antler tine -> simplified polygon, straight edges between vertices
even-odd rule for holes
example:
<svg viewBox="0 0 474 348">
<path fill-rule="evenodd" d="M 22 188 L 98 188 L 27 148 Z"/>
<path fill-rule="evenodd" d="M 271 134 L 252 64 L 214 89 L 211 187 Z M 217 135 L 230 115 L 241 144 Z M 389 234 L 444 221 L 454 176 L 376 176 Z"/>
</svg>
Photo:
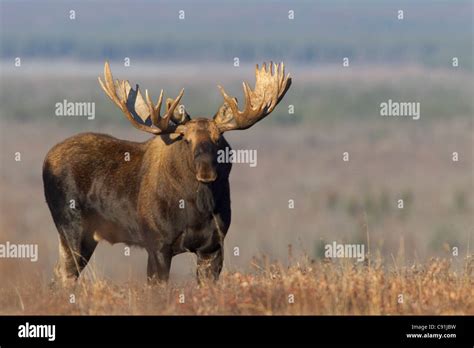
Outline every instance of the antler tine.
<svg viewBox="0 0 474 348">
<path fill-rule="evenodd" d="M 245 99 L 245 108 L 243 112 L 239 112 L 239 114 L 248 114 L 254 111 L 251 104 L 251 100 L 250 93 L 251 89 L 247 82 L 243 82 L 243 86 Z"/>
<path fill-rule="evenodd" d="M 150 98 L 147 88 L 145 91 L 145 96 L 148 107 L 149 108 L 150 116 L 153 125 L 154 125 L 158 127 L 159 121 L 161 117 L 160 115 L 162 102 L 163 98 L 163 90 L 162 88 L 156 105 L 153 103 L 151 97 Z"/>
<path fill-rule="evenodd" d="M 161 107 L 163 99 L 164 90 L 162 89 L 161 89 L 157 104 L 155 110 L 156 108 L 159 112 L 161 109 Z"/>
<path fill-rule="evenodd" d="M 102 88 L 107 95 L 117 106 L 121 107 L 121 104 L 115 92 L 115 89 L 108 61 L 106 61 L 104 68 L 104 73 L 105 85 L 104 83 L 100 77 L 99 75 L 98 79 L 100 84 Z"/>
<path fill-rule="evenodd" d="M 167 111 L 164 116 L 161 117 L 160 114 L 161 107 L 163 95 L 163 90 L 161 91 L 159 99 L 156 107 L 154 107 L 150 97 L 147 94 L 147 102 L 153 110 L 153 114 L 152 123 L 159 128 L 164 129 L 168 128 L 170 121 L 174 113 L 174 111 L 181 99 L 184 94 L 184 89 L 182 89 L 177 97 L 173 102 L 170 107 Z"/>
<path fill-rule="evenodd" d="M 218 86 L 218 87 L 225 101 L 229 106 L 234 114 L 237 114 L 241 112 L 238 109 L 237 102 L 236 104 L 235 98 L 230 97 L 225 91 L 223 87 L 219 85 Z"/>
<path fill-rule="evenodd" d="M 169 118 L 170 117 L 174 114 L 174 111 L 177 106 L 179 103 L 184 94 L 184 89 L 181 89 L 180 93 L 171 105 L 166 114 L 165 117 Z"/>
</svg>

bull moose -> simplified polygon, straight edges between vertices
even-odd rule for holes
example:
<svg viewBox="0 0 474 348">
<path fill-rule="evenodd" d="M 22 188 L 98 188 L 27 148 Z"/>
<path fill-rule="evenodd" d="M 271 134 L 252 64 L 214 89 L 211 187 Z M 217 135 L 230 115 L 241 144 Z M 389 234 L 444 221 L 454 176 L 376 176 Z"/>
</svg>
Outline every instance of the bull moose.
<svg viewBox="0 0 474 348">
<path fill-rule="evenodd" d="M 163 97 L 163 89 L 155 105 L 147 91 L 144 99 L 137 84 L 134 90 L 128 81 L 114 79 L 107 61 L 104 68 L 104 82 L 99 76 L 99 83 L 106 94 L 121 110 L 135 128 L 156 135 L 144 143 L 121 140 L 105 134 L 84 133 L 73 136 L 56 145 L 48 152 L 43 164 L 43 178 L 45 197 L 59 235 L 60 245 L 59 260 L 54 271 L 55 277 L 63 282 L 77 279 L 89 260 L 100 240 L 144 248 L 148 254 L 147 276 L 149 280 L 164 281 L 168 280 L 172 256 L 190 251 L 197 255 L 197 280 L 218 279 L 223 263 L 223 242 L 231 221 L 229 178 L 232 163 L 217 163 L 217 152 L 230 146 L 222 135 L 226 131 L 247 129 L 273 111 L 292 84 L 289 74 L 285 76 L 284 63 L 256 66 L 256 83 L 253 91 L 247 83 L 243 83 L 245 106 L 240 111 L 237 99 L 230 96 L 219 86 L 224 102 L 212 119 L 201 117 L 191 119 L 180 103 L 184 90 L 174 99 L 167 99 L 165 115 L 160 116 Z"/>
</svg>

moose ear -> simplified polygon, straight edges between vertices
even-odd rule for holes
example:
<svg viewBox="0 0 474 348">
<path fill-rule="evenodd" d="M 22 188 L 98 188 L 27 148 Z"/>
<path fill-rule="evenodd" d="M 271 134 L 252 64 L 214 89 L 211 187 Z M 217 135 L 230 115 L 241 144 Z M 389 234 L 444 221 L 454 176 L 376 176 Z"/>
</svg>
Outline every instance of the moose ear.
<svg viewBox="0 0 474 348">
<path fill-rule="evenodd" d="M 189 114 L 187 113 L 185 108 L 183 104 L 179 104 L 175 109 L 171 118 L 172 120 L 175 124 L 183 124 L 190 120 L 191 118 Z M 169 98 L 166 101 L 166 110 L 168 111 L 174 101 L 173 99 Z"/>
<path fill-rule="evenodd" d="M 169 135 L 169 136 L 171 140 L 175 140 L 181 137 L 183 135 L 174 133 L 172 134 Z"/>
</svg>

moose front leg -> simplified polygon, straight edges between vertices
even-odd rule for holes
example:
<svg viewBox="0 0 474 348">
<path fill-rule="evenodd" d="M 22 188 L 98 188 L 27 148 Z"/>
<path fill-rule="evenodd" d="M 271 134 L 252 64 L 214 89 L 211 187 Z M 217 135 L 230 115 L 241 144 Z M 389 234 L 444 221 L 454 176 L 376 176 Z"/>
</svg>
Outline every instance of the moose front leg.
<svg viewBox="0 0 474 348">
<path fill-rule="evenodd" d="M 147 276 L 149 283 L 160 282 L 168 282 L 171 264 L 172 255 L 170 251 L 166 249 L 167 250 L 148 250 Z"/>
<path fill-rule="evenodd" d="M 221 272 L 223 264 L 223 248 L 219 247 L 215 252 L 209 253 L 196 252 L 197 258 L 197 279 L 199 283 L 209 280 L 217 281 Z"/>
</svg>

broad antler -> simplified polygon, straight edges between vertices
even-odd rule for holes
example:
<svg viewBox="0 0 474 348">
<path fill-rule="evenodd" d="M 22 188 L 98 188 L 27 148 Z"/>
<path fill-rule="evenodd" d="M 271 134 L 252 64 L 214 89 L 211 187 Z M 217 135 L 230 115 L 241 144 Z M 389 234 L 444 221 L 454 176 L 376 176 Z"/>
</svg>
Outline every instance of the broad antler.
<svg viewBox="0 0 474 348">
<path fill-rule="evenodd" d="M 105 84 L 99 76 L 98 80 L 102 88 L 107 95 L 122 111 L 133 126 L 140 130 L 155 134 L 183 133 L 184 129 L 184 125 L 174 125 L 170 124 L 170 118 L 175 122 L 174 112 L 184 94 L 184 90 L 181 91 L 176 99 L 174 99 L 163 117 L 160 114 L 163 96 L 163 91 L 162 89 L 156 105 L 152 101 L 147 89 L 145 94 L 146 102 L 143 98 L 137 85 L 136 90 L 132 89 L 129 82 L 124 80 L 117 80 L 114 82 L 109 64 L 106 60 L 104 68 L 104 72 Z M 152 126 L 148 126 L 149 120 L 150 118 Z M 138 120 L 142 119 L 143 123 Z"/>
<path fill-rule="evenodd" d="M 238 108 L 237 99 L 229 96 L 221 86 L 218 86 L 223 96 L 225 102 L 216 116 L 215 120 L 221 132 L 239 129 L 247 129 L 273 111 L 276 106 L 284 96 L 291 84 L 291 79 L 289 74 L 285 77 L 284 67 L 283 63 L 277 65 L 271 62 L 268 70 L 265 62 L 260 70 L 256 64 L 256 83 L 253 91 L 245 81 L 243 87 L 245 99 L 245 106 L 242 112 Z"/>
</svg>

